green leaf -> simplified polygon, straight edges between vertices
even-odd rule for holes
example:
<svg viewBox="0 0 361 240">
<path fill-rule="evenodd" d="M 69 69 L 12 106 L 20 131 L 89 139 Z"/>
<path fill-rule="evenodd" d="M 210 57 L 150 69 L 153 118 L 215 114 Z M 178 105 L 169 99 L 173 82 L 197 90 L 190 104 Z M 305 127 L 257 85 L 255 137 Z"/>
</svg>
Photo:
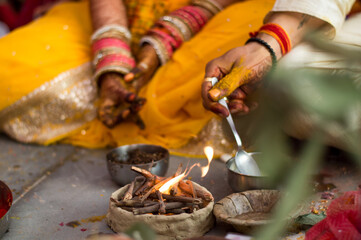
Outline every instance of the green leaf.
<svg viewBox="0 0 361 240">
<path fill-rule="evenodd" d="M 125 232 L 126 234 L 136 240 L 156 240 L 156 235 L 153 229 L 145 223 L 140 222 L 135 224 L 126 231 Z"/>
<path fill-rule="evenodd" d="M 321 214 L 316 214 L 312 213 L 301 215 L 296 218 L 295 223 L 303 225 L 307 225 L 312 226 L 316 224 L 325 218 L 326 216 L 324 212 L 319 213 Z"/>
</svg>

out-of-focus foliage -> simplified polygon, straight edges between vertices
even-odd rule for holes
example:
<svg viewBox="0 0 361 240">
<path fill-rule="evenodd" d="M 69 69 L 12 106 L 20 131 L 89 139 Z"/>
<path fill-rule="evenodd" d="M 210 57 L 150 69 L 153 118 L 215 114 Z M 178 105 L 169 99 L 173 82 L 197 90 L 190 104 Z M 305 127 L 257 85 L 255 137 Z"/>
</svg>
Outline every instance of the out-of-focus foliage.
<svg viewBox="0 0 361 240">
<path fill-rule="evenodd" d="M 276 240 L 285 230 L 286 224 L 283 220 L 305 199 L 309 196 L 311 186 L 310 182 L 311 174 L 316 173 L 321 161 L 327 135 L 330 126 L 343 130 L 343 137 L 344 145 L 348 147 L 348 151 L 354 156 L 355 161 L 361 167 L 361 139 L 360 134 L 361 120 L 361 87 L 356 81 L 352 71 L 343 71 L 342 73 L 304 69 L 278 69 L 268 76 L 267 83 L 261 93 L 262 99 L 260 103 L 259 134 L 258 147 L 263 154 L 262 168 L 267 169 L 267 173 L 282 186 L 286 194 L 281 200 L 274 214 L 275 221 L 258 232 L 256 238 L 263 240 Z M 288 124 L 289 116 L 294 110 L 303 112 L 313 117 L 316 126 L 313 130 L 306 143 L 297 156 L 291 159 L 290 155 L 292 147 L 287 136 L 284 131 L 284 126 Z M 346 62 L 352 64 L 361 64 L 361 51 L 351 51 L 311 35 L 306 38 L 312 45 L 322 50 L 343 56 Z"/>
</svg>

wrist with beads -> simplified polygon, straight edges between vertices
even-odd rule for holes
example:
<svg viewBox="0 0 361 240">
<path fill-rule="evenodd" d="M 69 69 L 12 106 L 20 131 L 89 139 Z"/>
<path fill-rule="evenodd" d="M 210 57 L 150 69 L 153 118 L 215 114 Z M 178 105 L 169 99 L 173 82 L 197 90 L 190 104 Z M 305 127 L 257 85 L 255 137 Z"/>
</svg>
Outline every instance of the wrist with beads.
<svg viewBox="0 0 361 240">
<path fill-rule="evenodd" d="M 131 50 L 129 46 L 131 35 L 128 29 L 122 26 L 116 25 L 107 25 L 94 32 L 91 38 L 92 44 L 92 49 L 94 58 L 93 63 L 95 70 L 94 78 L 97 82 L 100 76 L 105 73 L 110 72 L 115 72 L 121 74 L 127 74 L 131 69 L 135 67 L 135 61 L 131 53 Z"/>
</svg>

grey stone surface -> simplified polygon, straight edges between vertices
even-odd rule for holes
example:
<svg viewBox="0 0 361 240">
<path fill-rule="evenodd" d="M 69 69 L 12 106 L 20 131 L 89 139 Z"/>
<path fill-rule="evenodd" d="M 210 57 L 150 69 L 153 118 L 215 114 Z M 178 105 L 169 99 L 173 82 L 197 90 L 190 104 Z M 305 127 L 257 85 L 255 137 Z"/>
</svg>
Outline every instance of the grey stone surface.
<svg viewBox="0 0 361 240">
<path fill-rule="evenodd" d="M 113 233 L 103 219 L 107 211 L 109 198 L 112 192 L 121 187 L 115 184 L 111 179 L 106 168 L 105 155 L 108 150 L 104 149 L 98 150 L 92 150 L 63 145 L 40 146 L 21 144 L 13 141 L 0 134 L 0 179 L 7 183 L 13 191 L 15 202 L 11 209 L 11 219 L 9 232 L 4 235 L 3 240 L 32 239 L 83 239 L 92 234 L 101 233 Z M 221 199 L 232 193 L 227 181 L 227 172 L 224 163 L 218 160 L 213 160 L 207 177 L 201 178 L 200 168 L 194 168 L 190 175 L 192 180 L 207 188 L 213 195 L 216 201 Z M 325 178 L 325 182 L 333 182 L 340 191 L 355 190 L 361 179 L 354 166 L 343 162 L 344 155 L 332 155 L 326 165 L 325 171 L 331 176 Z M 180 162 L 184 166 L 199 162 L 202 166 L 207 163 L 207 159 L 194 159 L 175 156 L 171 156 L 167 177 L 175 172 Z M 207 235 L 225 236 L 227 233 L 236 231 L 230 226 L 219 222 Z M 81 224 L 75 228 L 65 224 L 77 221 Z"/>
<path fill-rule="evenodd" d="M 0 178 L 6 182 L 15 193 L 16 202 L 12 207 L 11 220 L 9 232 L 4 235 L 3 240 L 18 239 L 85 239 L 89 234 L 104 233 L 112 233 L 103 218 L 107 211 L 110 194 L 120 187 L 111 180 L 106 167 L 105 155 L 108 150 L 92 150 L 63 145 L 53 145 L 48 147 L 19 144 L 1 135 L 0 139 L 2 155 Z M 202 179 L 200 169 L 195 167 L 188 177 L 206 187 L 214 195 L 216 202 L 232 192 L 227 183 L 226 169 L 222 161 L 214 160 L 206 177 Z M 171 156 L 167 176 L 173 174 L 181 162 L 184 166 L 199 162 L 203 165 L 207 164 L 207 159 L 196 159 Z M 209 233 L 213 235 L 225 235 L 230 227 L 220 224 Z M 76 227 L 70 227 L 65 224 L 76 221 L 82 225 Z"/>
</svg>

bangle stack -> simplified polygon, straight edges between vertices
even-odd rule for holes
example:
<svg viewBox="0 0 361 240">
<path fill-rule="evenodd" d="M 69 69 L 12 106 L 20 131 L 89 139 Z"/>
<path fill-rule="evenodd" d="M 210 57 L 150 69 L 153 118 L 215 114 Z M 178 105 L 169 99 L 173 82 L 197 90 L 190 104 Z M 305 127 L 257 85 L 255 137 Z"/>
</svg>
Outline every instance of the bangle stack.
<svg viewBox="0 0 361 240">
<path fill-rule="evenodd" d="M 92 48 L 94 59 L 93 64 L 95 68 L 95 73 L 94 77 L 97 82 L 102 74 L 106 72 L 117 72 L 123 74 L 127 74 L 131 69 L 135 67 L 135 61 L 132 56 L 131 51 L 129 46 L 131 35 L 128 29 L 122 26 L 116 25 L 107 25 L 94 32 L 91 38 L 92 44 Z"/>
<path fill-rule="evenodd" d="M 251 37 L 255 37 L 260 33 L 265 33 L 271 36 L 276 39 L 276 40 L 280 46 L 281 50 L 283 56 L 288 53 L 291 49 L 292 48 L 290 38 L 286 31 L 279 25 L 274 23 L 269 23 L 264 25 L 256 32 L 250 34 Z"/>
<path fill-rule="evenodd" d="M 180 47 L 182 43 L 189 40 L 202 29 L 205 24 L 209 21 L 210 17 L 206 13 L 204 9 L 211 13 L 211 17 L 222 10 L 221 6 L 214 0 L 202 0 L 204 1 L 194 0 L 191 6 L 183 7 L 159 19 L 152 28 L 148 32 L 146 36 L 141 39 L 140 45 L 149 44 L 154 48 L 162 65 L 166 63 L 172 56 L 175 50 Z"/>
</svg>

